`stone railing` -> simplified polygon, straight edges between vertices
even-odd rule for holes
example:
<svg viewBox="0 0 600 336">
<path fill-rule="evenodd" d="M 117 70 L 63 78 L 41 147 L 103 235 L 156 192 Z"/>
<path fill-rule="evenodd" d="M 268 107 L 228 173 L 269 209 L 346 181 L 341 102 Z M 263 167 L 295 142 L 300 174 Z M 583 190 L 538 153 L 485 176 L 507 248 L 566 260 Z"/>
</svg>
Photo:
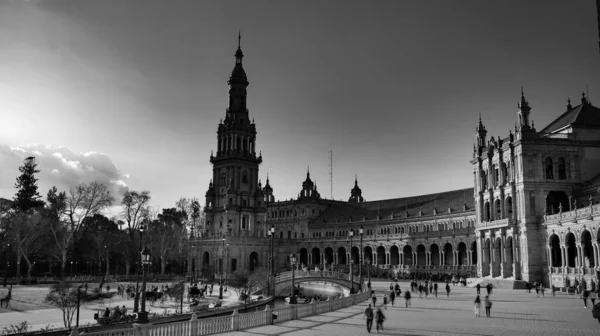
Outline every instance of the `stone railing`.
<svg viewBox="0 0 600 336">
<path fill-rule="evenodd" d="M 506 227 L 514 224 L 514 219 L 506 218 L 492 221 L 486 221 L 475 224 L 477 228 L 493 228 Z"/>
<path fill-rule="evenodd" d="M 364 301 L 370 297 L 370 293 L 366 291 L 361 293 L 337 299 L 306 304 L 290 305 L 283 308 L 240 314 L 234 311 L 233 315 L 203 319 L 198 319 L 197 315 L 193 314 L 191 320 L 187 321 L 156 325 L 149 324 L 135 324 L 132 328 L 85 333 L 86 336 L 160 336 L 164 335 L 193 336 L 207 335 L 219 333 L 228 333 L 259 326 L 275 324 L 291 320 L 299 319 L 307 316 L 316 315 L 355 305 Z M 70 335 L 78 335 L 77 329 Z"/>
<path fill-rule="evenodd" d="M 594 216 L 600 216 L 600 204 L 592 205 L 571 211 L 561 212 L 557 214 L 549 215 L 544 215 L 544 221 L 546 225 L 553 224 L 559 224 L 565 222 L 575 222 L 581 219 L 588 219 Z"/>
<path fill-rule="evenodd" d="M 470 227 L 465 228 L 442 230 L 438 230 L 404 233 L 377 234 L 371 235 L 363 235 L 363 241 L 374 241 L 394 239 L 428 238 L 445 237 L 455 235 L 465 235 L 474 233 L 474 228 Z M 310 238 L 297 239 L 304 243 L 330 241 L 338 241 L 349 242 L 350 240 L 348 236 L 336 236 L 332 237 Z M 353 245 L 359 245 L 360 237 L 354 236 L 353 241 Z"/>
</svg>

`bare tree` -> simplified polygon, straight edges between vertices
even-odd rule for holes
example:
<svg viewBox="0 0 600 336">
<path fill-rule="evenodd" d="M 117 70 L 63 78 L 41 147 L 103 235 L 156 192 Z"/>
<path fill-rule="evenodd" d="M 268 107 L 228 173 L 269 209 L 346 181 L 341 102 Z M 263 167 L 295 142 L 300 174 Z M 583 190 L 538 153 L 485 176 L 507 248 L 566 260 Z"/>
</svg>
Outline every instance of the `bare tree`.
<svg viewBox="0 0 600 336">
<path fill-rule="evenodd" d="M 70 328 L 71 326 L 73 316 L 77 308 L 77 293 L 78 287 L 66 282 L 59 282 L 54 284 L 45 299 L 45 302 L 58 307 L 62 311 L 63 315 L 63 320 L 65 328 Z"/>
<path fill-rule="evenodd" d="M 138 230 L 141 223 L 145 222 L 150 214 L 149 202 L 151 198 L 149 191 L 143 191 L 139 192 L 135 191 L 129 191 L 124 194 L 121 203 L 122 207 L 121 216 L 127 227 L 128 236 L 129 236 L 131 244 L 125 249 L 125 256 L 126 276 L 131 272 L 132 256 L 138 254 L 133 252 L 135 249 L 136 233 Z"/>
<path fill-rule="evenodd" d="M 14 243 L 17 250 L 17 265 L 19 265 L 22 257 L 27 264 L 27 278 L 31 277 L 32 265 L 31 257 L 35 252 L 39 251 L 41 247 L 38 240 L 44 232 L 42 226 L 42 221 L 39 212 L 35 211 L 30 213 L 26 213 L 17 210 L 11 217 L 11 239 Z M 20 267 L 17 268 L 17 276 L 20 277 Z"/>
<path fill-rule="evenodd" d="M 89 184 L 81 184 L 74 189 L 71 189 L 68 196 L 57 194 L 55 188 L 48 193 L 49 203 L 50 199 L 54 197 L 58 213 L 57 220 L 50 226 L 58 249 L 60 254 L 61 270 L 61 275 L 64 275 L 64 271 L 66 266 L 68 249 L 74 241 L 74 237 L 80 230 L 85 219 L 90 217 L 104 210 L 111 205 L 114 200 L 105 185 L 97 182 L 93 182 Z"/>
</svg>

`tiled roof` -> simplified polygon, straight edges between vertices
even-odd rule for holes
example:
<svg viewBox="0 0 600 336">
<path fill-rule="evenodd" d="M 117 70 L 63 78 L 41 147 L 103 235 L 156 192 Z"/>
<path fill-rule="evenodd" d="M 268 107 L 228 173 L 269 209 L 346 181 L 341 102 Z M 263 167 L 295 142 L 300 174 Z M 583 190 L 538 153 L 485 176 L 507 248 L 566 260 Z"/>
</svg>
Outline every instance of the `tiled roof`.
<svg viewBox="0 0 600 336">
<path fill-rule="evenodd" d="M 568 125 L 581 126 L 587 126 L 600 127 L 600 109 L 588 103 L 584 103 L 572 108 L 564 113 L 539 132 L 542 133 L 551 133 Z"/>
<path fill-rule="evenodd" d="M 434 214 L 434 208 L 437 209 L 437 215 L 448 214 L 448 208 L 451 208 L 452 213 L 463 212 L 466 204 L 466 211 L 473 211 L 474 207 L 473 188 L 462 189 L 439 193 L 401 198 L 366 202 L 362 203 L 348 203 L 332 205 L 325 210 L 313 223 L 317 224 L 336 223 L 347 223 L 351 217 L 352 222 L 362 221 L 363 219 L 370 220 L 376 219 L 378 215 L 382 218 L 390 218 L 393 212 L 395 218 L 405 218 L 408 212 L 408 218 L 419 217 L 419 212 L 421 211 L 422 216 L 430 216 Z"/>
</svg>

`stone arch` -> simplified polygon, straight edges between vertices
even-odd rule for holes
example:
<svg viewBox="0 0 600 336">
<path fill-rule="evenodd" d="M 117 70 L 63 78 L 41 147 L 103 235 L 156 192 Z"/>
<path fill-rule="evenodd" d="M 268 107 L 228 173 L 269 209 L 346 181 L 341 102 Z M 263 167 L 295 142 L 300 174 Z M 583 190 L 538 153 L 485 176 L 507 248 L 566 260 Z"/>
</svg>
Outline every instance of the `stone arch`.
<svg viewBox="0 0 600 336">
<path fill-rule="evenodd" d="M 482 276 L 488 276 L 490 275 L 491 267 L 490 268 L 491 262 L 491 256 L 492 248 L 491 250 L 492 244 L 491 240 L 488 236 L 488 238 L 485 238 L 484 243 L 482 248 L 483 252 L 482 259 Z"/>
<path fill-rule="evenodd" d="M 501 250 L 501 238 L 499 237 L 495 237 L 493 242 L 492 269 L 492 275 L 493 277 L 497 277 L 501 275 L 501 263 L 502 259 Z"/>
<path fill-rule="evenodd" d="M 337 252 L 338 264 L 339 264 L 343 265 L 348 263 L 346 259 L 347 259 L 347 255 L 346 248 L 342 246 L 340 246 L 339 248 L 338 246 Z"/>
<path fill-rule="evenodd" d="M 373 251 L 372 247 L 368 246 L 365 246 L 363 251 L 365 260 L 365 264 L 373 263 Z"/>
<path fill-rule="evenodd" d="M 393 244 L 390 248 L 390 264 L 393 265 L 399 265 L 400 262 L 399 257 L 399 250 L 398 246 L 394 245 Z"/>
<path fill-rule="evenodd" d="M 351 249 L 351 251 L 350 255 L 351 259 L 349 262 L 351 262 L 354 264 L 360 264 L 359 247 L 355 246 L 354 245 Z"/>
<path fill-rule="evenodd" d="M 457 265 L 461 266 L 467 264 L 467 248 L 465 243 L 464 242 L 460 242 L 457 247 L 457 254 L 458 256 Z"/>
<path fill-rule="evenodd" d="M 301 248 L 299 252 L 299 260 L 301 264 L 305 266 L 308 265 L 308 252 L 306 248 Z"/>
<path fill-rule="evenodd" d="M 500 199 L 495 199 L 494 204 L 494 209 L 495 211 L 494 216 L 494 220 L 497 220 L 502 219 L 502 210 L 501 203 Z"/>
<path fill-rule="evenodd" d="M 430 246 L 431 256 L 431 264 L 434 265 L 439 266 L 440 264 L 440 259 L 439 246 L 435 243 Z"/>
<path fill-rule="evenodd" d="M 514 276 L 513 270 L 514 271 L 512 266 L 514 262 L 514 255 L 513 250 L 514 252 L 513 243 L 514 245 L 513 237 L 511 236 L 507 236 L 505 242 L 505 246 L 506 266 L 504 272 L 506 277 L 510 277 Z"/>
<path fill-rule="evenodd" d="M 451 243 L 447 242 L 444 246 L 443 250 L 444 254 L 444 265 L 448 266 L 452 266 L 454 258 L 453 257 L 453 247 Z"/>
<path fill-rule="evenodd" d="M 505 199 L 505 209 L 506 217 L 510 219 L 514 218 L 513 217 L 513 203 L 512 198 L 511 196 L 507 196 Z"/>
<path fill-rule="evenodd" d="M 249 265 L 248 269 L 252 272 L 259 266 L 258 252 L 251 252 L 249 256 Z"/>
<path fill-rule="evenodd" d="M 426 265 L 426 249 L 424 245 L 423 244 L 419 244 L 416 251 L 417 253 L 417 265 Z"/>
<path fill-rule="evenodd" d="M 413 265 L 412 246 L 408 245 L 405 245 L 403 248 L 404 263 L 402 264 L 407 265 Z"/>
<path fill-rule="evenodd" d="M 334 261 L 334 252 L 332 247 L 329 246 L 325 248 L 324 253 L 324 261 L 323 261 L 325 265 L 332 264 Z"/>
<path fill-rule="evenodd" d="M 322 263 L 321 262 L 320 249 L 317 247 L 313 247 L 311 251 L 312 259 L 312 264 L 318 265 Z"/>
<path fill-rule="evenodd" d="M 385 265 L 386 263 L 386 250 L 384 246 L 379 246 L 376 251 L 377 253 L 377 264 L 380 265 Z"/>
<path fill-rule="evenodd" d="M 590 232 L 586 228 L 582 233 L 580 237 L 581 243 L 582 258 L 581 262 L 582 266 L 587 267 L 594 267 L 594 250 L 592 244 L 592 237 Z"/>
<path fill-rule="evenodd" d="M 570 231 L 566 233 L 565 238 L 565 242 L 567 253 L 567 266 L 570 267 L 576 267 L 576 259 L 577 255 L 576 240 L 575 235 L 571 232 Z"/>
<path fill-rule="evenodd" d="M 549 244 L 551 260 L 550 263 L 552 267 L 561 267 L 562 265 L 562 252 L 560 244 L 560 239 L 558 235 L 553 233 L 550 237 L 549 240 Z"/>
</svg>

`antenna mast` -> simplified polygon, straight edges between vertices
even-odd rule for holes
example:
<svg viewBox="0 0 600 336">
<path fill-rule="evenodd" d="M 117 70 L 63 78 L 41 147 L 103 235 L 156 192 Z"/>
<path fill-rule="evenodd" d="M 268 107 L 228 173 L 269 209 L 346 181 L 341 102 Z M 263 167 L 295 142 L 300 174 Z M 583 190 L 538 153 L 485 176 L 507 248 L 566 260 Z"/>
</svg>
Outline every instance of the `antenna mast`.
<svg viewBox="0 0 600 336">
<path fill-rule="evenodd" d="M 330 197 L 333 201 L 333 163 L 332 156 L 333 158 L 332 150 L 330 147 L 329 156 L 330 161 L 329 165 L 330 171 L 329 170 L 330 182 Z"/>
</svg>

